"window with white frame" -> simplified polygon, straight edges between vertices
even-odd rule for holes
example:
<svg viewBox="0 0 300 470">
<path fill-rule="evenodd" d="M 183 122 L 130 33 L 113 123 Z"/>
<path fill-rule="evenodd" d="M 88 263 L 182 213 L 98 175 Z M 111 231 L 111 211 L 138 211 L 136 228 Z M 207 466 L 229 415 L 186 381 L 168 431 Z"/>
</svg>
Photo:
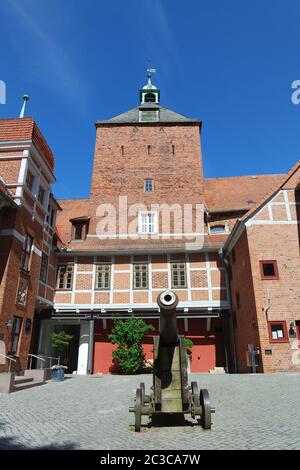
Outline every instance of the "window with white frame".
<svg viewBox="0 0 300 470">
<path fill-rule="evenodd" d="M 21 259 L 21 269 L 25 271 L 29 271 L 30 262 L 32 247 L 33 243 L 33 239 L 30 235 L 26 234 L 25 235 L 22 248 Z"/>
<path fill-rule="evenodd" d="M 183 288 L 187 286 L 186 281 L 186 274 L 185 263 L 181 263 L 173 262 L 172 264 L 171 262 L 172 280 L 172 288 Z"/>
<path fill-rule="evenodd" d="M 108 264 L 100 264 L 96 266 L 96 289 L 102 290 L 105 289 L 110 289 L 110 280 L 111 266 Z"/>
<path fill-rule="evenodd" d="M 140 212 L 139 215 L 139 233 L 144 234 L 152 234 L 157 233 L 157 213 L 155 212 Z"/>
<path fill-rule="evenodd" d="M 147 289 L 148 287 L 148 264 L 134 264 L 133 267 L 133 288 L 136 289 Z"/>
<path fill-rule="evenodd" d="M 153 184 L 153 180 L 149 178 L 148 178 L 144 180 L 144 191 L 147 192 L 153 192 L 154 189 Z"/>
<path fill-rule="evenodd" d="M 73 277 L 73 265 L 60 265 L 59 267 L 58 265 L 57 282 L 57 289 L 64 289 L 68 290 L 72 289 Z"/>
<path fill-rule="evenodd" d="M 42 255 L 41 261 L 40 276 L 40 282 L 41 280 L 44 284 L 45 283 L 47 282 L 48 266 L 48 256 L 47 254 L 43 252 Z"/>
</svg>

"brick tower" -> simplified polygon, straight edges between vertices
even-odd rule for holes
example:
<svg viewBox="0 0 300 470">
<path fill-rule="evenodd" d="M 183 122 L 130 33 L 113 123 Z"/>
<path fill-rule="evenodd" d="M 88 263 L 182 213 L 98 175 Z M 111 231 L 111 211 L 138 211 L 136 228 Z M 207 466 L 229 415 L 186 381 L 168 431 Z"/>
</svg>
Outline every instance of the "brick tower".
<svg viewBox="0 0 300 470">
<path fill-rule="evenodd" d="M 52 318 L 72 322 L 81 321 L 80 339 L 89 332 L 89 345 L 79 347 L 79 371 L 106 372 L 110 370 L 112 347 L 108 338 L 111 328 L 113 315 L 117 313 L 124 318 L 134 315 L 150 322 L 157 328 L 159 312 L 156 300 L 158 293 L 167 288 L 174 289 L 179 297 L 178 315 L 180 331 L 194 339 L 192 371 L 206 371 L 217 365 L 225 366 L 224 340 L 222 332 L 223 317 L 229 308 L 225 275 L 218 254 L 219 244 L 208 235 L 205 219 L 202 162 L 200 139 L 201 121 L 183 116 L 160 105 L 160 90 L 154 86 L 148 72 L 148 82 L 140 91 L 139 106 L 108 120 L 97 122 L 93 172 L 90 199 L 59 201 L 63 210 L 58 219 L 58 232 L 66 242 L 66 247 L 59 259 L 57 291 L 55 297 L 55 312 Z M 144 347 L 147 354 L 151 356 L 152 340 L 146 340 Z"/>
</svg>

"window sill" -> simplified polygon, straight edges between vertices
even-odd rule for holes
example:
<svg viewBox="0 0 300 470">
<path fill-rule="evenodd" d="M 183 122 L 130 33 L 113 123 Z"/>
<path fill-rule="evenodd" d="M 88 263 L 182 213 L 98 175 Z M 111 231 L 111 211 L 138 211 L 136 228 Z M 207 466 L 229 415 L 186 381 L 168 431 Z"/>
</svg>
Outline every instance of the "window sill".
<svg viewBox="0 0 300 470">
<path fill-rule="evenodd" d="M 17 309 L 22 309 L 20 310 L 26 311 L 27 305 L 27 301 L 25 305 L 16 303 L 15 306 L 16 304 Z"/>
<path fill-rule="evenodd" d="M 283 339 L 285 338 L 278 340 L 271 339 L 268 341 L 272 344 L 281 343 L 289 343 L 289 339 Z"/>
<path fill-rule="evenodd" d="M 137 234 L 135 235 L 142 236 L 148 235 L 151 236 L 157 236 L 160 234 L 157 231 L 155 232 L 137 232 Z"/>
</svg>

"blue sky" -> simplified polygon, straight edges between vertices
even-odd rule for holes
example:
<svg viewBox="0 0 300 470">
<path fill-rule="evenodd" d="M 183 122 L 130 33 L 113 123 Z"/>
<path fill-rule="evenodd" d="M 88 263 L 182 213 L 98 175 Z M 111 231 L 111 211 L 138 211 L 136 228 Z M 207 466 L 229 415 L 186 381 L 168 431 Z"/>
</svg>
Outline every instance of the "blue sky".
<svg viewBox="0 0 300 470">
<path fill-rule="evenodd" d="M 95 120 L 108 118 L 138 105 L 138 90 L 146 81 L 146 69 L 150 60 L 152 66 L 158 69 L 153 81 L 161 90 L 161 104 L 187 116 L 200 118 L 203 122 L 202 142 L 205 177 L 287 172 L 300 157 L 300 107 L 291 103 L 291 83 L 300 78 L 300 4 L 298 0 L 256 0 L 249 2 L 237 0 L 150 0 L 0 0 L 0 50 L 1 56 L 0 79 L 7 83 L 7 105 L 0 105 L 0 118 L 18 116 L 22 103 L 22 95 L 27 92 L 30 96 L 26 114 L 34 117 L 55 154 L 57 182 L 53 188 L 57 198 L 84 197 L 89 195 L 95 136 Z"/>
</svg>

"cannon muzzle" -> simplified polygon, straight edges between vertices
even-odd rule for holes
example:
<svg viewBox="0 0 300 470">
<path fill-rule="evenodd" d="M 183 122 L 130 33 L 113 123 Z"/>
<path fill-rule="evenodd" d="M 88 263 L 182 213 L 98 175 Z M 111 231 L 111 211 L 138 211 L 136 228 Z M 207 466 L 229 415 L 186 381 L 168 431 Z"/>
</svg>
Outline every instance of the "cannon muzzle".
<svg viewBox="0 0 300 470">
<path fill-rule="evenodd" d="M 169 290 L 165 290 L 158 295 L 157 302 L 160 308 L 160 345 L 165 346 L 174 346 L 178 344 L 178 334 L 176 316 L 176 309 L 179 299 L 175 292 Z"/>
</svg>

